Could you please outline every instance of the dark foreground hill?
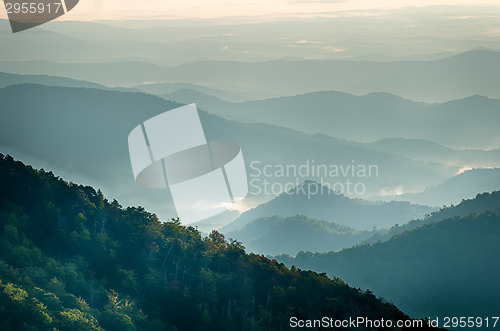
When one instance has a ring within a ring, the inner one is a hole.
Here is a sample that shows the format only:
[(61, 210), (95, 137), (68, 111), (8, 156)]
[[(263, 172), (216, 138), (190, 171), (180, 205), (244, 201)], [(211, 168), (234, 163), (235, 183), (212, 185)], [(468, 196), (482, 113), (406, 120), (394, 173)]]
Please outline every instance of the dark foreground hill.
[[(461, 205), (431, 215), (427, 221), (415, 221), (404, 227), (410, 228), (420, 223), (420, 227), (394, 236), (387, 241), (351, 248), (335, 253), (299, 253), (295, 259), (284, 256), (278, 258), (278, 260), (304, 268), (326, 273), (330, 276), (340, 277), (353, 286), (369, 289), (394, 303), (412, 316), (496, 316), (500, 310), (498, 278), (500, 274), (500, 214), (498, 210), (500, 195), (496, 193), (478, 195), (476, 199), (464, 201)], [(467, 216), (461, 216), (468, 211)], [(390, 230), (397, 233), (396, 229)]]
[(361, 316), (372, 319), (409, 320), (407, 316), (391, 304), (379, 300), (369, 291), (364, 292), (351, 288), (338, 279), (329, 279), (324, 275), (287, 268), (283, 265), (260, 256), (246, 253), (239, 242), (227, 242), (221, 234), (214, 232), (205, 239), (194, 228), (181, 226), (177, 220), (161, 224), (157, 217), (140, 207), (122, 208), (117, 201), (110, 202), (92, 188), (68, 183), (44, 170), (35, 170), (0, 154), (0, 330), (279, 330), (290, 329), (290, 318), (313, 319), (329, 316), (338, 319)]

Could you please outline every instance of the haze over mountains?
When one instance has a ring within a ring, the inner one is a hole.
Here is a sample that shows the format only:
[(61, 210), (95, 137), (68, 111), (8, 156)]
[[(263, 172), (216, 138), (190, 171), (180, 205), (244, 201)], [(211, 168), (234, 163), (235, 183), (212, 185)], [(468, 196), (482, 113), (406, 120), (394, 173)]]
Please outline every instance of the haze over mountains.
[[(45, 166), (52, 164), (56, 168), (66, 168), (64, 174), (70, 175), (71, 180), (79, 180), (82, 176), (91, 179), (91, 183), (110, 185), (126, 197), (131, 188), (139, 195), (146, 194), (148, 200), (162, 201), (159, 197), (153, 198), (136, 187), (130, 170), (126, 136), (137, 123), (179, 105), (150, 95), (127, 92), (105, 91), (93, 89), (50, 87), (35, 85), (15, 85), (0, 90), (2, 101), (1, 142), (6, 153), (22, 153), (22, 157), (45, 160)], [(434, 183), (443, 181), (457, 171), (459, 167), (418, 162), (395, 155), (354, 146), (339, 140), (322, 136), (312, 136), (286, 129), (259, 124), (240, 124), (201, 112), (207, 137), (212, 140), (228, 140), (237, 142), (243, 147), (249, 178), (257, 178), (256, 186), (263, 191), (264, 174), (257, 174), (265, 165), (281, 165), (294, 164), (298, 166), (314, 160), (315, 164), (332, 165), (332, 155), (334, 164), (349, 166), (354, 163), (362, 165), (376, 164), (380, 170), (377, 176), (358, 178), (365, 186), (367, 195), (378, 195), (382, 188), (402, 185), (410, 191), (416, 191)], [(284, 184), (300, 182), (302, 178), (274, 177), (270, 180)], [(350, 178), (324, 178), (336, 182)], [(253, 167), (248, 166), (253, 161), (261, 162)], [(254, 188), (251, 195), (260, 195)], [(24, 98), (27, 93), (33, 97)]]
[(393, 153), (423, 162), (438, 162), (457, 165), (467, 165), (463, 168), (486, 167), (497, 167), (500, 163), (500, 149), (486, 150), (482, 148), (477, 150), (467, 149), (453, 149), (428, 140), (416, 139), (392, 138), (386, 138), (367, 144), (361, 144), (361, 146), (368, 146), (372, 149)]
[(63, 77), (43, 75), (23, 75), (0, 72), (0, 88), (3, 88), (12, 85), (31, 83), (32, 84), (38, 84), (48, 86), (72, 87), (93, 88), (106, 90), (110, 88), (103, 85), (98, 84), (85, 81), (81, 81)]
[(495, 191), (500, 185), (500, 168), (493, 169), (478, 169), (468, 170), (447, 180), (441, 184), (429, 187), (425, 191), (417, 193), (410, 193), (393, 196), (380, 197), (381, 200), (409, 201), (413, 203), (435, 206), (439, 206), (455, 204), (459, 203), (463, 199), (473, 198), (478, 193)]
[[(315, 92), (297, 96), (277, 98), (239, 103), (228, 103), (199, 93), (182, 90), (163, 98), (183, 102), (194, 99), (204, 110), (235, 120), (254, 123), (263, 122), (287, 127), (307, 133), (320, 133), (353, 141), (371, 142), (385, 138), (394, 137), (430, 140), (444, 145), (461, 149), (470, 148), (480, 149), (497, 147), (500, 143), (500, 137), (496, 125), (500, 120), (500, 100), (476, 96), (439, 104), (416, 103), (390, 94), (376, 93), (358, 96), (333, 91)], [(378, 143), (382, 150), (389, 151), (406, 149), (406, 153), (412, 153), (415, 148), (408, 149), (395, 146), (383, 149), (384, 144)], [(433, 158), (435, 154), (432, 149), (427, 155), (427, 161)], [(500, 153), (496, 151), (496, 162)], [(372, 125), (376, 120), (377, 126)]]
[(443, 59), (430, 61), (405, 61), (384, 63), (379, 62), (336, 60), (305, 60), (293, 61), (277, 60), (253, 63), (210, 61), (195, 62), (172, 67), (167, 67), (138, 61), (87, 63), (58, 63), (42, 61), (0, 62), (0, 71), (24, 74), (39, 74), (54, 75), (89, 81), (111, 86), (121, 86), (130, 87), (145, 83), (190, 83), (223, 90), (247, 91), (255, 95), (269, 96), (270, 92), (276, 95), (294, 95), (317, 91), (332, 90), (356, 94), (365, 94), (375, 92), (383, 92), (392, 93), (407, 99), (431, 102), (452, 100), (471, 96), (476, 94), (491, 98), (500, 98), (500, 93), (496, 87), (500, 84), (500, 70), (496, 64), (500, 61), (500, 53), (487, 50), (476, 50)]
[[(95, 86), (90, 83), (70, 81), (51, 77), (6, 75), (0, 74), (0, 80), (6, 85), (33, 80), (47, 85), (72, 84), (86, 88), (66, 88), (35, 85), (24, 85), (10, 86), (0, 90), (3, 103), (1, 141), (5, 153), (10, 152), (29, 161), (45, 161), (39, 165), (54, 169), (76, 181), (86, 178), (95, 185), (102, 185), (114, 192), (126, 202), (137, 198), (140, 203), (153, 208), (165, 218), (171, 217), (173, 209), (165, 203), (169, 198), (168, 194), (159, 194), (137, 188), (131, 175), (125, 136), (136, 123), (179, 105), (152, 96), (131, 92), (105, 91), (87, 88)], [(498, 151), (457, 151), (434, 144), (425, 157), (425, 147), (431, 143), (394, 139), (392, 144), (401, 144), (398, 148), (385, 146), (380, 142), (372, 144), (361, 144), (319, 135), (308, 135), (291, 130), (260, 124), (241, 124), (201, 112), (207, 137), (213, 140), (228, 140), (237, 142), (243, 147), (249, 179), (255, 179), (250, 194), (249, 207), (284, 192), (285, 185), (299, 185), (303, 180), (310, 179), (344, 183), (346, 179), (362, 183), (366, 189), (364, 197), (423, 191), (427, 187), (434, 186), (455, 175), (459, 169), (468, 166), (490, 167), (496, 164)], [(270, 183), (280, 183), (282, 191), (264, 192), (264, 167), (294, 165), (299, 167), (313, 162), (317, 165), (375, 165), (379, 168), (377, 176), (358, 178), (348, 175), (333, 178), (280, 176), (272, 176)], [(462, 199), (493, 189), (496, 185), (487, 171), (477, 172), (474, 182), (465, 181), (453, 188), (454, 196), (450, 195), (451, 190), (441, 190), (439, 194), (425, 194), (419, 199), (406, 196), (408, 200), (434, 206), (458, 202)], [(433, 155), (442, 163), (430, 162)], [(28, 99), (21, 97), (27, 93), (33, 97)], [(404, 148), (411, 143), (413, 148)]]
[(489, 316), (499, 310), (497, 278), (500, 271), (498, 261), (500, 233), (500, 216), (498, 212), (500, 205), (500, 192), (480, 195), (476, 199), (464, 202), (458, 206), (446, 209), (431, 216), (429, 221), (420, 222), (419, 226), (406, 232), (396, 232), (387, 241), (355, 247), (335, 253), (299, 253), (295, 259), (283, 256), (278, 259), (301, 268), (316, 270), (349, 280), (349, 284), (356, 287), (367, 288), (400, 306), (412, 316), (448, 316), (452, 314), (474, 314), (478, 316)]
[[(272, 59), (351, 59), (377, 61), (414, 60), (431, 60), (445, 57), (478, 47), (498, 49), (498, 38), (495, 30), (499, 13), (497, 6), (464, 5), (460, 6), (409, 6), (395, 9), (355, 10), (315, 13), (312, 17), (300, 15), (282, 17), (277, 13), (262, 17), (228, 17), (209, 19), (180, 19), (173, 17), (163, 20), (157, 16), (152, 20), (142, 18), (134, 20), (109, 21), (75, 21), (75, 12), (72, 21), (56, 21), (12, 38), (11, 34), (2, 34), (3, 58), (14, 61), (32, 59), (66, 62), (70, 59), (75, 62), (111, 62), (132, 60), (167, 65), (214, 59), (226, 61), (260, 62)], [(8, 20), (0, 19), (0, 31), (11, 32)], [(45, 47), (39, 47), (42, 40)]]
[[(436, 223), (448, 218), (466, 216), (472, 213), (480, 213), (486, 211), (497, 212), (500, 208), (499, 192), (479, 194), (474, 199), (464, 200), (457, 205), (438, 210), (418, 205), (411, 205), (407, 202), (374, 203), (358, 199), (353, 200), (332, 192), (308, 196), (308, 191), (318, 192), (317, 183), (313, 182), (302, 183), (305, 192), (293, 189), (290, 195), (285, 194), (244, 213), (239, 218), (220, 229), (230, 238), (238, 238), (245, 246), (250, 251), (271, 255), (287, 254), (293, 256), (302, 251), (317, 252), (337, 251), (365, 243), (375, 243), (388, 240), (399, 234), (416, 229), (430, 223)], [(456, 192), (451, 185), (442, 185), (443, 196), (447, 196), (446, 192)], [(469, 171), (459, 176), (473, 176), (473, 171)], [(493, 181), (490, 187), (499, 187), (500, 183)], [(407, 195), (400, 196), (402, 201), (409, 200)], [(370, 230), (369, 226), (378, 227)], [(476, 171), (493, 171), (488, 169)], [(359, 225), (359, 221), (365, 222)], [(439, 200), (428, 200), (434, 202)]]
[[(194, 228), (180, 225), (178, 220), (161, 223), (156, 216), (139, 207), (123, 208), (117, 200), (110, 201), (100, 192), (91, 187), (66, 182), (50, 172), (35, 169), (0, 153), (0, 231), (2, 239), (0, 243), (0, 323), (2, 330), (89, 330), (93, 331), (116, 330), (199, 330), (288, 329), (290, 311), (296, 310), (307, 316), (315, 316), (319, 313), (346, 318), (357, 313), (374, 318), (390, 320), (411, 320), (408, 316), (393, 305), (375, 297), (371, 292), (354, 289), (338, 279), (331, 279), (313, 272), (285, 268), (283, 264), (255, 254), (247, 254), (239, 242), (229, 242), (219, 233), (215, 231), (205, 238)], [(313, 301), (304, 300), (305, 295)]]
[[(497, 165), (500, 158), (499, 150), (489, 153), (482, 151), (455, 151), (418, 140), (429, 140), (443, 145), (460, 149), (477, 149), (494, 148), (500, 144), (500, 137), (495, 125), (500, 119), (500, 100), (492, 99), (476, 96), (439, 104), (417, 103), (386, 94), (370, 94), (363, 96), (356, 96), (332, 91), (318, 92), (297, 96), (236, 103), (232, 103), (183, 87), (188, 86), (196, 88), (188, 84), (166, 85), (147, 85), (139, 88), (144, 91), (162, 95), (166, 99), (183, 103), (196, 102), (200, 108), (212, 113), (235, 120), (253, 123), (263, 122), (286, 127), (312, 134), (321, 133), (346, 140), (370, 142), (381, 140), (370, 145), (370, 148), (398, 154), (428, 162), (444, 162), (458, 165), (466, 163), (473, 167), (478, 160), (490, 159), (489, 163), (481, 165), (486, 166)], [(1, 85), (6, 86), (18, 83), (34, 83), (52, 86), (87, 87), (108, 89), (104, 86), (88, 82), (70, 80), (63, 78), (27, 75), (23, 76), (0, 73)], [(200, 90), (209, 91), (218, 94), (225, 94), (230, 98), (242, 98), (235, 92), (218, 91), (199, 87)], [(373, 121), (382, 117), (387, 118), (374, 128)], [(158, 92), (164, 89), (175, 91), (166, 95)], [(407, 140), (388, 139), (388, 137), (399, 137)]]
[(351, 199), (313, 181), (306, 181), (299, 186), (271, 200), (243, 213), (232, 222), (222, 227), (220, 231), (230, 238), (236, 238), (242, 242), (248, 250), (257, 253), (274, 255), (283, 254), (295, 255), (300, 251), (312, 251), (319, 252), (336, 251), (362, 243), (376, 235), (386, 235), (387, 229), (398, 223), (403, 224), (413, 219), (421, 219), (437, 209), (419, 205), (413, 205), (407, 202), (373, 202), (360, 199)]
[(381, 228), (386, 228), (398, 223), (404, 223), (412, 219), (421, 218), (435, 209), (426, 206), (412, 205), (407, 202), (391, 202), (387, 203), (366, 201), (359, 199), (351, 199), (326, 187), (321, 187), (321, 184), (311, 181), (306, 181), (298, 186), (268, 202), (260, 205), (242, 214), (238, 219), (221, 229), (230, 236), (232, 231), (238, 230), (254, 220), (265, 217), (278, 216), (287, 217), (302, 214), (312, 218), (319, 219), (360, 230), (370, 230), (374, 227)]
[[(206, 87), (201, 85), (197, 85), (188, 83), (149, 83), (135, 86), (134, 88), (147, 93), (156, 95), (168, 100), (173, 100), (187, 104), (195, 102), (201, 106), (208, 104), (223, 104), (231, 102), (245, 101), (262, 97), (262, 94), (253, 94), (247, 91), (220, 90)], [(269, 92), (269, 96), (273, 96), (273, 94)], [(211, 103), (205, 100), (211, 100)]]
[(366, 241), (368, 243), (376, 243), (379, 241), (386, 241), (394, 236), (423, 226), (430, 223), (435, 223), (449, 218), (462, 217), (472, 214), (479, 214), (485, 211), (490, 211), (496, 213), (500, 211), (500, 196), (497, 190), (496, 192), (478, 194), (474, 197), (469, 199), (462, 199), (462, 201), (456, 205), (444, 206), (440, 210), (433, 212), (423, 219), (414, 220), (402, 225), (395, 225), (385, 232), (379, 231)]
[(288, 254), (294, 256), (301, 251), (325, 252), (336, 251), (359, 244), (373, 236), (377, 231), (373, 230), (369, 231), (358, 231), (350, 227), (322, 220), (314, 219), (301, 215), (287, 217), (275, 216), (258, 218), (235, 231), (226, 233), (228, 238), (238, 238), (249, 252), (256, 252), (261, 254), (270, 255)]
[[(181, 329), (283, 329), (293, 313), (309, 318), (328, 313), (346, 317), (369, 316), (404, 316), (374, 296), (393, 302), (414, 317), (473, 316), (499, 315), (500, 197), (500, 187), (500, 58), (498, 21), (500, 6), (410, 6), (396, 9), (325, 12), (309, 17), (144, 20), (116, 22), (55, 22), (13, 36), (5, 19), (0, 21), (0, 152), (46, 170), (34, 170), (2, 155), (0, 174), (8, 185), (0, 185), (0, 239), (0, 307), (22, 307), (10, 294), (26, 292), (22, 313), (39, 300), (53, 319), (49, 328), (63, 326), (64, 316), (85, 316), (94, 325), (142, 325), (146, 329), (164, 329), (174, 325)], [(143, 189), (134, 182), (127, 143), (129, 131), (151, 117), (195, 101), (207, 140), (235, 141), (242, 148), (250, 192), (242, 203), (221, 215), (182, 227), (168, 190)], [(116, 308), (134, 297), (139, 308)], [(103, 190), (66, 183), (55, 176)], [(78, 295), (93, 304), (74, 303)], [(298, 268), (327, 274), (332, 280)], [(352, 290), (342, 282), (366, 290), (362, 292)], [(57, 293), (57, 299), (49, 300), (44, 293)], [(279, 262), (264, 258), (263, 254), (273, 255)], [(346, 2), (331, 2), (327, 5), (344, 6)], [(243, 246), (255, 254), (245, 256)]]

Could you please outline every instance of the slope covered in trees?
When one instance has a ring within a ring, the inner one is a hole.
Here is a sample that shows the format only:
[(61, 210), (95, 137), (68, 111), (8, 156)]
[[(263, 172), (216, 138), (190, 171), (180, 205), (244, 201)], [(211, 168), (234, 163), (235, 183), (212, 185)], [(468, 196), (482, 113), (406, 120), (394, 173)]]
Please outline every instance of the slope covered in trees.
[(373, 319), (409, 319), (406, 315), (391, 304), (379, 300), (369, 291), (364, 292), (351, 288), (338, 279), (330, 279), (323, 275), (287, 268), (281, 264), (258, 255), (246, 254), (241, 244), (235, 241), (227, 242), (220, 233), (214, 232), (205, 239), (194, 228), (181, 226), (177, 220), (165, 223), (159, 222), (156, 216), (139, 207), (122, 208), (117, 201), (110, 202), (92, 188), (66, 182), (49, 172), (34, 169), (0, 153), (0, 329), (5, 330), (243, 330), (280, 330), (288, 328), (290, 317), (295, 316), (302, 320), (330, 316), (338, 319), (361, 316)]
[(424, 219), (413, 220), (401, 226), (398, 224), (392, 227), (386, 232), (380, 231), (376, 233), (365, 242), (367, 243), (375, 243), (379, 241), (386, 241), (394, 236), (420, 227), (426, 224), (438, 222), (448, 218), (460, 216), (466, 216), (473, 213), (480, 213), (487, 210), (495, 212), (500, 212), (500, 191), (493, 191), (495, 192), (478, 194), (474, 199), (463, 199), (461, 203), (457, 205), (445, 206), (438, 211), (433, 212)]
[[(284, 256), (276, 257), (280, 261), (288, 264), (342, 278), (352, 286), (371, 289), (377, 294), (392, 302), (414, 317), (425, 316), (496, 316), (500, 310), (498, 278), (500, 271), (500, 213), (493, 207), (499, 203), (500, 196), (498, 192), (491, 194), (483, 194), (472, 200), (465, 201), (458, 207), (445, 209), (429, 218), (437, 220), (394, 236), (387, 241), (355, 247), (338, 252), (322, 253), (313, 253), (301, 252), (294, 258)], [(467, 216), (455, 216), (467, 212)], [(480, 208), (484, 208), (481, 213), (476, 213)], [(444, 220), (438, 221), (441, 216)]]
[(428, 206), (416, 205), (401, 201), (381, 202), (371, 201), (357, 198), (353, 199), (332, 190), (329, 185), (324, 185), (315, 181), (308, 180), (271, 200), (245, 212), (233, 222), (220, 229), (226, 234), (241, 229), (246, 225), (259, 218), (278, 216), (287, 217), (298, 215), (305, 215), (310, 218), (315, 218), (361, 230), (370, 230), (374, 227), (381, 228), (387, 228), (397, 223), (402, 223), (412, 219), (420, 218), (436, 209)]

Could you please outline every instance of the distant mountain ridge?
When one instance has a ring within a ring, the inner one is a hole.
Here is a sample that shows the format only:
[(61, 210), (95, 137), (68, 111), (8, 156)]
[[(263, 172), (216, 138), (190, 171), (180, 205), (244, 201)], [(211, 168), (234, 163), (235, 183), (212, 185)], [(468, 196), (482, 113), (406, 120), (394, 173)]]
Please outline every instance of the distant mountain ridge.
[[(85, 181), (102, 188), (106, 192), (119, 192), (119, 198), (126, 203), (133, 198), (136, 204), (144, 205), (167, 219), (176, 214), (168, 205), (169, 197), (167, 192), (161, 193), (141, 188), (136, 185), (131, 172), (127, 141), (128, 134), (140, 122), (181, 105), (151, 95), (135, 92), (104, 91), (99, 89), (54, 87), (31, 84), (22, 84), (0, 89), (1, 108), (0, 117), (0, 143), (3, 153), (9, 153), (32, 163), (61, 171), (60, 173), (75, 181)], [(435, 164), (430, 165), (383, 152), (379, 152), (360, 147), (354, 147), (345, 141), (319, 135), (308, 135), (288, 129), (261, 124), (243, 124), (231, 121), (199, 111), (208, 140), (227, 140), (239, 143), (243, 150), (250, 179), (262, 179), (248, 164), (253, 161), (260, 161), (261, 166), (281, 164), (301, 165), (308, 160), (315, 160), (316, 164), (351, 164), (353, 160), (360, 164), (376, 164), (381, 170), (378, 177), (363, 178), (368, 194), (375, 195), (386, 185), (401, 185), (416, 190), (424, 185), (442, 181), (458, 170), (458, 168)], [(276, 182), (286, 183), (293, 178), (275, 178)], [(259, 198), (258, 194), (253, 194), (253, 198)]]
[[(172, 95), (165, 97), (182, 102), (189, 99), (197, 101), (207, 111), (231, 119), (251, 123), (267, 123), (286, 127), (312, 134), (320, 133), (351, 141), (364, 142), (366, 143), (392, 137), (404, 138), (408, 141), (428, 140), (458, 149), (496, 149), (500, 148), (500, 135), (495, 125), (500, 121), (500, 100), (475, 95), (443, 103), (429, 104), (410, 101), (391, 94), (383, 93), (374, 93), (358, 96), (336, 91), (313, 92), (299, 95), (238, 103), (230, 103), (195, 92), (184, 91), (181, 95)], [(379, 143), (371, 145), (382, 150), (387, 150), (386, 144)], [(452, 155), (448, 156), (458, 157), (467, 158), (467, 155)]]
[(105, 90), (110, 88), (103, 85), (95, 83), (63, 77), (56, 76), (42, 75), (23, 75), (0, 72), (0, 89), (11, 85), (31, 83), (29, 84), (38, 84), (48, 86), (73, 87), (90, 88), (103, 89)]
[(200, 99), (198, 98), (193, 98), (192, 95), (194, 93), (201, 97), (211, 98), (215, 101), (240, 102), (254, 99), (257, 97), (247, 92), (226, 90), (222, 90), (211, 88), (205, 86), (186, 83), (155, 83), (151, 84), (144, 84), (133, 87), (144, 92), (160, 96), (168, 100), (174, 100), (178, 101), (186, 96), (190, 100), (180, 101), (187, 104), (195, 102), (201, 106)]
[(246, 225), (257, 219), (275, 216), (288, 217), (300, 214), (312, 218), (320, 219), (346, 226), (359, 230), (370, 230), (375, 227), (380, 228), (389, 227), (397, 223), (405, 223), (413, 219), (420, 218), (436, 209), (420, 205), (413, 205), (407, 202), (375, 202), (358, 199), (352, 199), (331, 190), (314, 181), (305, 181), (300, 186), (280, 195), (272, 200), (243, 213), (239, 218), (220, 229), (224, 233), (229, 233), (241, 229)]
[(488, 210), (492, 212), (500, 212), (500, 191), (495, 192), (479, 194), (473, 199), (463, 200), (459, 205), (444, 207), (437, 211), (432, 212), (424, 217), (395, 225), (388, 229), (380, 229), (368, 231), (358, 231), (347, 226), (321, 220), (313, 219), (300, 215), (286, 217), (278, 216), (265, 217), (259, 218), (234, 231), (226, 233), (228, 237), (240, 240), (248, 250), (256, 253), (276, 256), (282, 254), (287, 254), (293, 256), (302, 251), (319, 252), (339, 251), (343, 249), (368, 243), (374, 244), (380, 241), (386, 241), (402, 233), (416, 229), (430, 223), (435, 223), (453, 217), (464, 217), (474, 213), (480, 213)]
[(434, 206), (439, 206), (456, 204), (465, 199), (469, 199), (475, 197), (478, 193), (491, 192), (500, 189), (500, 168), (487, 169), (475, 169), (467, 170), (446, 180), (440, 184), (431, 186), (422, 192), (411, 194), (410, 193), (393, 196), (380, 197), (381, 200), (409, 201), (413, 203)]
[[(321, 253), (299, 253), (296, 258), (281, 255), (277, 259), (290, 265), (326, 273), (330, 276), (339, 276), (352, 286), (372, 289), (375, 293), (400, 306), (412, 316), (443, 316), (470, 314), (486, 317), (497, 312), (500, 307), (498, 299), (500, 289), (497, 285), (500, 266), (498, 259), (500, 252), (500, 215), (498, 207), (500, 203), (500, 193), (496, 192), (492, 194), (479, 195), (476, 199), (466, 201), (460, 205), (434, 214), (429, 218), (437, 220), (413, 229), (393, 236), (386, 241), (345, 249), (339, 252)], [(477, 210), (482, 211), (464, 216), (451, 216)], [(495, 210), (486, 210), (495, 205)]]
[(468, 199), (464, 199), (457, 205), (446, 206), (437, 211), (433, 212), (427, 217), (417, 220), (413, 220), (405, 224), (393, 226), (385, 233), (377, 232), (365, 242), (370, 243), (375, 243), (379, 241), (385, 241), (396, 235), (416, 229), (427, 224), (441, 221), (448, 218), (457, 217), (464, 217), (470, 214), (477, 214), (485, 211), (500, 212), (500, 191), (493, 191), (495, 192), (478, 194), (474, 198)]
[(322, 220), (312, 219), (302, 215), (287, 217), (276, 216), (259, 218), (245, 225), (243, 228), (226, 234), (227, 238), (234, 238), (242, 242), (248, 251), (260, 254), (271, 255), (288, 254), (294, 256), (301, 251), (308, 251), (321, 252), (336, 251), (359, 244), (372, 236), (377, 231), (358, 231), (346, 226), (333, 223)]
[(457, 165), (463, 167), (467, 166), (472, 168), (481, 167), (494, 167), (500, 165), (500, 149), (487, 150), (479, 149), (474, 150), (468, 149), (455, 149), (441, 145), (432, 141), (421, 139), (386, 138), (370, 143), (360, 145), (371, 149), (388, 152), (396, 154), (423, 162), (438, 162)]
[(27, 74), (50, 74), (95, 82), (106, 85), (128, 87), (140, 85), (144, 82), (173, 83), (184, 82), (224, 90), (240, 90), (263, 95), (295, 95), (316, 91), (333, 90), (356, 94), (364, 94), (376, 91), (395, 94), (408, 99), (430, 102), (454, 100), (477, 94), (493, 98), (500, 98), (500, 92), (496, 87), (500, 85), (500, 69), (497, 65), (500, 60), (500, 52), (488, 50), (473, 50), (468, 52), (438, 60), (426, 61), (406, 61), (382, 62), (338, 60), (307, 60), (291, 61), (275, 60), (263, 62), (202, 61), (171, 67), (166, 67), (140, 62), (104, 63), (81, 63), (61, 64), (46, 62), (0, 62), (0, 71)]

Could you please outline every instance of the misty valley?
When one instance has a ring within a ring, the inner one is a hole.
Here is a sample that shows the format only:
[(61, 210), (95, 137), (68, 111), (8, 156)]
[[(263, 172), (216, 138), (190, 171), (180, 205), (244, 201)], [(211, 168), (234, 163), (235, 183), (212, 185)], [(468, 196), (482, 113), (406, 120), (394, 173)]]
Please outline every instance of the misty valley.
[[(353, 329), (368, 330), (496, 328), (500, 309), (500, 72), (497, 22), (498, 6), (423, 6), (341, 12), (336, 16), (241, 19), (229, 16), (222, 21), (206, 18), (151, 20), (56, 21), (18, 34), (0, 33), (0, 330), (226, 330)], [(188, 209), (192, 215), (209, 215), (189, 222), (179, 211)], [(436, 28), (435, 35), (426, 35), (428, 24)], [(9, 23), (0, 17), (0, 29)]]

